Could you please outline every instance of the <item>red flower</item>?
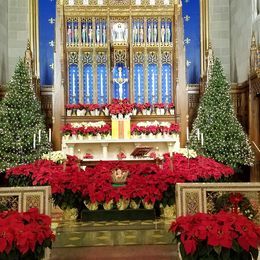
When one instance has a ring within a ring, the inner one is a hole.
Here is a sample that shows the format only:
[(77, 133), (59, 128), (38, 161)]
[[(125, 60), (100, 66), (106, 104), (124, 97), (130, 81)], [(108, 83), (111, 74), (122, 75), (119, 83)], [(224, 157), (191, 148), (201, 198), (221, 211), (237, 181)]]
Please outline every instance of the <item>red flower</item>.
[(260, 244), (260, 231), (259, 227), (245, 217), (237, 214), (224, 212), (220, 212), (214, 215), (202, 213), (198, 213), (192, 216), (185, 216), (177, 218), (175, 222), (173, 222), (169, 230), (176, 235), (177, 241), (183, 244), (186, 254), (193, 255), (201, 246), (206, 244), (208, 247), (219, 247), (221, 252), (222, 248), (232, 249), (234, 239), (237, 241), (239, 246), (244, 250), (248, 251), (252, 248), (257, 249)]

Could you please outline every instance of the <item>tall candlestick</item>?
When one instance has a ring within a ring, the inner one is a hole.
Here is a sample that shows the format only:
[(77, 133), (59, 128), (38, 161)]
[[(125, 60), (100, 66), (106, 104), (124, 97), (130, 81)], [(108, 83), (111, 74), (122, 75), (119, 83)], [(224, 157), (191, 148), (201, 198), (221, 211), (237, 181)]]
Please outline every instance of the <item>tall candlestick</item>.
[(37, 148), (36, 147), (36, 134), (34, 134), (33, 139), (33, 149)]
[(88, 100), (90, 95), (89, 94), (89, 76), (87, 72), (86, 77), (86, 81), (87, 87), (86, 85), (87, 89), (86, 91), (87, 93), (86, 92), (87, 96)]
[(49, 128), (49, 141), (50, 143), (52, 139), (51, 135), (52, 133), (51, 132), (51, 128)]
[(41, 143), (41, 128), (38, 133), (38, 142)]
[(140, 78), (140, 74), (138, 70), (138, 95), (140, 98), (141, 94), (141, 90), (140, 81), (141, 81)]
[(76, 95), (75, 87), (76, 89), (75, 80), (75, 75), (73, 72), (72, 79), (72, 87), (73, 97), (77, 96)]
[(166, 87), (165, 94), (167, 98), (168, 96), (168, 74), (166, 70)]
[(201, 134), (201, 144), (203, 147), (204, 143), (204, 137), (202, 132)]
[(155, 94), (155, 85), (154, 87), (155, 81), (155, 76), (153, 72), (152, 73), (152, 95), (154, 98)]
[(200, 139), (200, 131), (201, 130), (197, 129), (197, 136), (198, 142)]
[(187, 141), (189, 141), (189, 127), (186, 128)]
[(103, 97), (103, 76), (101, 72), (100, 79), (101, 82), (100, 83), (101, 90), (100, 91), (102, 99)]

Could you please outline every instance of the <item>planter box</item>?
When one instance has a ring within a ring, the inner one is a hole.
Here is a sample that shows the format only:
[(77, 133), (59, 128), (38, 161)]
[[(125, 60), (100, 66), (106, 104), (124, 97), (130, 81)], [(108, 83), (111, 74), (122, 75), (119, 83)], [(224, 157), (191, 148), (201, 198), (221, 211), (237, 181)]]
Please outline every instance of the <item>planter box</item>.
[(81, 211), (81, 221), (102, 221), (123, 220), (152, 220), (156, 218), (155, 210), (153, 209), (149, 210), (145, 209), (128, 209), (120, 211), (116, 209), (114, 210), (100, 210), (92, 211), (85, 209)]

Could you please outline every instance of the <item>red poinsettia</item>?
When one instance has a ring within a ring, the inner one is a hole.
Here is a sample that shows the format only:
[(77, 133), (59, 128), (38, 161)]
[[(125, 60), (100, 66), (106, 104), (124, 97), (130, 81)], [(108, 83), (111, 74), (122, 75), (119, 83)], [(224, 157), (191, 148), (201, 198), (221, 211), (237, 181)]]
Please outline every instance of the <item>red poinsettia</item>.
[(109, 112), (112, 115), (116, 115), (120, 114), (125, 115), (131, 114), (133, 109), (134, 109), (134, 104), (131, 104), (128, 99), (122, 99), (124, 100), (117, 99), (113, 99), (111, 104), (108, 106)]
[(169, 108), (167, 109), (174, 109), (175, 108), (175, 104), (172, 102), (173, 103), (169, 103), (167, 107)]
[[(157, 165), (144, 163), (130, 164), (124, 161), (100, 162), (93, 168), (80, 169), (79, 162), (77, 157), (68, 156), (68, 161), (63, 165), (57, 164), (51, 161), (45, 160), (39, 160), (31, 164), (18, 166), (10, 169), (6, 172), (6, 177), (13, 181), (17, 178), (26, 176), (31, 181), (33, 185), (51, 185), (53, 196), (62, 196), (65, 194), (63, 199), (66, 200), (66, 204), (72, 206), (72, 197), (76, 200), (80, 198), (91, 198), (92, 201), (108, 201), (112, 199), (118, 200), (124, 195), (130, 198), (138, 198), (153, 202), (162, 200), (165, 192), (178, 182), (204, 180), (209, 180), (213, 178), (217, 180), (222, 177), (231, 175), (234, 173), (231, 168), (218, 163), (211, 159), (200, 157), (189, 159), (180, 154), (176, 153), (171, 157), (165, 153), (165, 158), (161, 168)], [(111, 175), (114, 168), (129, 171), (129, 175), (127, 179), (127, 183), (124, 187), (116, 188), (112, 187)], [(122, 153), (119, 158), (126, 157)], [(66, 196), (66, 192), (70, 192), (70, 196)]]
[(92, 154), (88, 153), (87, 153), (82, 157), (85, 159), (93, 159), (94, 157)]
[(228, 254), (231, 258), (229, 259), (241, 259), (242, 255), (247, 259), (251, 259), (250, 252), (255, 257), (258, 252), (258, 248), (260, 244), (260, 228), (255, 224), (242, 215), (235, 214), (222, 211), (214, 215), (202, 213), (198, 213), (192, 216), (183, 216), (176, 219), (172, 224), (169, 230), (170, 232), (174, 233), (176, 241), (181, 243), (181, 251), (182, 257), (189, 257), (189, 259), (198, 259), (206, 257), (212, 259), (225, 259), (224, 255)]
[(16, 249), (22, 254), (29, 252), (34, 252), (42, 246), (44, 241), (49, 240), (50, 245), (55, 238), (50, 226), (51, 221), (50, 217), (43, 214), (39, 214), (38, 209), (31, 208), (28, 212), (22, 213), (15, 211), (7, 211), (0, 213), (0, 259), (2, 253), (10, 254), (11, 250)]

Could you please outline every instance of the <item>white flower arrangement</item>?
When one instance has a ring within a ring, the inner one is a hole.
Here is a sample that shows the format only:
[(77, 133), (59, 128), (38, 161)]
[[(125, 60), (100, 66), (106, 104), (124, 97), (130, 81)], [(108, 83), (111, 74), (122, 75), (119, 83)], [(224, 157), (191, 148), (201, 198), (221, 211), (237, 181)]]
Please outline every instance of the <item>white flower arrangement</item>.
[(99, 122), (89, 122), (75, 123), (71, 123), (72, 127), (76, 128), (85, 127), (102, 127), (107, 124), (105, 123), (107, 122), (101, 121), (97, 121)]
[(43, 154), (41, 158), (47, 160), (51, 160), (56, 163), (61, 164), (67, 159), (66, 154), (65, 154), (61, 151), (53, 151), (55, 152), (50, 152), (46, 154)]
[(178, 152), (182, 154), (184, 156), (188, 158), (195, 158), (197, 157), (197, 153), (192, 149), (182, 148), (180, 148)]
[(150, 121), (145, 121), (137, 123), (137, 126), (140, 127), (156, 126), (160, 126), (169, 127), (171, 126), (171, 123), (170, 122), (166, 122)]

